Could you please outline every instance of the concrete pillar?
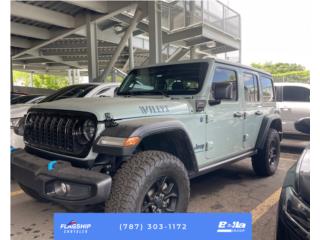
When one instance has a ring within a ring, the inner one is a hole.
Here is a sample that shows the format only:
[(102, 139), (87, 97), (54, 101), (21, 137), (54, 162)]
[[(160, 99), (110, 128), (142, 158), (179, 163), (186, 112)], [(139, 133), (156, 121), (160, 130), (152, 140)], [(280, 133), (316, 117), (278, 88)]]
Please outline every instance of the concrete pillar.
[(128, 42), (129, 52), (129, 68), (130, 70), (134, 68), (134, 52), (133, 45), (132, 40), (133, 42), (133, 36), (131, 32)]
[(114, 67), (112, 70), (112, 82), (116, 82), (116, 70)]
[(162, 60), (162, 40), (161, 19), (161, 6), (159, 2), (157, 1), (148, 1), (148, 7), (149, 29), (149, 41), (150, 45), (149, 52), (149, 63), (152, 64), (160, 63)]
[(128, 28), (121, 39), (116, 50), (113, 55), (107, 66), (99, 77), (99, 81), (104, 82), (105, 78), (111, 73), (111, 71), (119, 56), (127, 42), (134, 29), (136, 28), (136, 26), (141, 19), (142, 12), (138, 7), (135, 12), (135, 14)]
[(86, 15), (86, 31), (87, 41), (88, 61), (88, 72), (89, 82), (93, 82), (97, 79), (98, 75), (98, 70), (99, 66), (98, 65), (98, 50), (97, 33), (96, 29), (97, 27), (95, 22), (91, 22), (91, 20), (90, 15)]
[(72, 82), (72, 69), (68, 69), (68, 82), (70, 86)]
[(33, 73), (31, 70), (30, 75), (30, 87), (33, 87)]
[(190, 49), (190, 59), (196, 59), (197, 58), (196, 51), (196, 46), (191, 46)]
[(76, 70), (77, 74), (77, 83), (80, 83), (81, 77), (80, 73), (80, 69), (78, 69)]
[(10, 87), (11, 93), (13, 90), (13, 85), (14, 87), (13, 80), (13, 75), (12, 62), (12, 58), (10, 58), (10, 74), (11, 72), (10, 81)]

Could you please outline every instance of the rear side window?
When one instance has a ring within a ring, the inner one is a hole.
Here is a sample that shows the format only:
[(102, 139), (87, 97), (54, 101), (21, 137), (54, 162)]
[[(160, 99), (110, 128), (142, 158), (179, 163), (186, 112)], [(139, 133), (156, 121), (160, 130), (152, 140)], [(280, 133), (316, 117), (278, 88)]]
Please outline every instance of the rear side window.
[(259, 96), (258, 85), (257, 76), (253, 74), (248, 73), (244, 73), (243, 76), (244, 83), (244, 87), (245, 101), (248, 102), (255, 102), (259, 101)]
[(274, 93), (272, 81), (271, 79), (263, 76), (261, 77), (260, 78), (262, 93), (262, 98), (264, 102), (270, 102), (274, 100)]
[(238, 94), (237, 87), (237, 78), (236, 71), (228, 69), (220, 68), (216, 68), (214, 75), (213, 82), (214, 83), (218, 83), (227, 82), (232, 84), (233, 93), (232, 95), (232, 99), (230, 100), (236, 101), (237, 99)]
[(310, 89), (304, 87), (294, 86), (284, 86), (283, 89), (283, 101), (303, 102), (310, 102)]

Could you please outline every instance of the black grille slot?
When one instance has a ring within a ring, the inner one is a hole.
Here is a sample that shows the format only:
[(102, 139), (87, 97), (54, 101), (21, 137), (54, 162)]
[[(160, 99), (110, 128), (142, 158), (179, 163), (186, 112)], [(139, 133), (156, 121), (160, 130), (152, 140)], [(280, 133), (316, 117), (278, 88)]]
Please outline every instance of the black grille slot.
[(52, 152), (65, 154), (80, 157), (85, 157), (90, 150), (93, 139), (84, 144), (81, 133), (81, 128), (86, 120), (92, 120), (97, 124), (96, 118), (93, 114), (82, 112), (78, 112), (59, 110), (34, 109), (29, 111), (25, 123), (25, 128), (24, 139), (28, 147), (46, 150)]

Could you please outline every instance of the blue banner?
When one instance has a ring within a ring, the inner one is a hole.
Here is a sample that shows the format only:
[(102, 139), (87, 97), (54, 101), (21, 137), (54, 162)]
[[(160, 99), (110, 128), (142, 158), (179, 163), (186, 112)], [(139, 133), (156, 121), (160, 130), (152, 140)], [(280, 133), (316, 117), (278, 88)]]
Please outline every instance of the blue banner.
[(201, 240), (252, 240), (252, 218), (250, 213), (186, 213), (164, 214), (140, 214), (116, 213), (54, 213), (54, 238), (58, 240), (104, 240), (108, 239), (123, 240), (197, 240), (201, 238)]

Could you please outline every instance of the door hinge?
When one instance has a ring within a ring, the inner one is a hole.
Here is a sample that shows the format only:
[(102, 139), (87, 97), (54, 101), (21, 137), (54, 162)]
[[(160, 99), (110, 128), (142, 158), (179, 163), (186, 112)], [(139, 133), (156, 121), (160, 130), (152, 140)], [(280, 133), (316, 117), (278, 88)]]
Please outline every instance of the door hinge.
[(205, 151), (208, 151), (208, 142), (206, 142), (205, 145)]
[(209, 121), (209, 116), (207, 115), (205, 115), (205, 122), (208, 123)]

